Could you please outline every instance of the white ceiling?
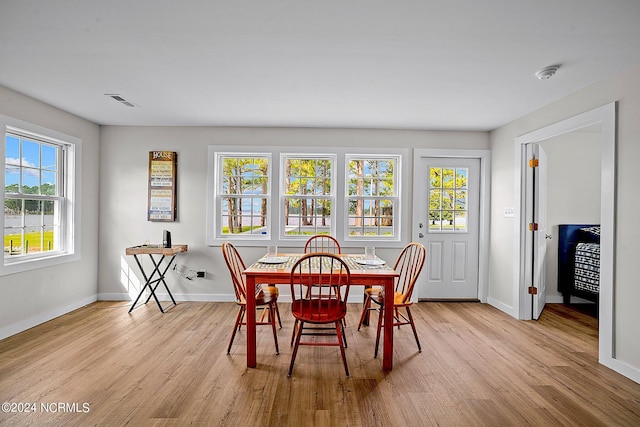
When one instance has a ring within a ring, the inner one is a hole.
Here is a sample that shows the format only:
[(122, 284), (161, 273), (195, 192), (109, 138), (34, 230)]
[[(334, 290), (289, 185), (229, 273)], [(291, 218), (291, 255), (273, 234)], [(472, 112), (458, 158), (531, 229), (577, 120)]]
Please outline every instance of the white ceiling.
[[(184, 0), (49, 0), (0, 0), (0, 84), (103, 125), (198, 125), (373, 128), (455, 130), (491, 130), (617, 72), (640, 63), (640, 1), (636, 0), (421, 0)], [(555, 78), (538, 81), (533, 74), (539, 69), (555, 63), (562, 65)], [(136, 105), (133, 109), (104, 96), (117, 93)]]

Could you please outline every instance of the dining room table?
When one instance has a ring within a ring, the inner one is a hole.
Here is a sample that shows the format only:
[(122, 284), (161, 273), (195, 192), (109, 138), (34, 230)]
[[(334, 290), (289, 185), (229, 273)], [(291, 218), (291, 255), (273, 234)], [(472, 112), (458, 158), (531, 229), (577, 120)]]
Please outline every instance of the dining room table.
[[(376, 256), (370, 257), (363, 254), (337, 254), (344, 259), (350, 271), (350, 286), (359, 285), (365, 287), (378, 286), (384, 289), (383, 350), (382, 370), (389, 370), (393, 369), (393, 355), (394, 293), (395, 279), (400, 275), (383, 260)], [(305, 254), (298, 253), (280, 253), (275, 256), (263, 257), (247, 267), (244, 271), (247, 289), (255, 289), (256, 284), (281, 285), (289, 285), (291, 269), (297, 260)], [(254, 292), (247, 292), (246, 308), (247, 366), (254, 369), (257, 365), (256, 338), (256, 296)]]

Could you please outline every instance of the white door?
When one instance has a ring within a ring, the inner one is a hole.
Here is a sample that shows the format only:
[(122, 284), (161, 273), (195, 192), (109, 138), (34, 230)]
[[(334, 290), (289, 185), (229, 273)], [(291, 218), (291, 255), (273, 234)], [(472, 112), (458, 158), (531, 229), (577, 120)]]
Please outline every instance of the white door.
[(420, 163), (420, 171), (415, 175), (419, 177), (414, 184), (414, 203), (418, 204), (418, 226), (414, 235), (414, 239), (424, 244), (427, 250), (426, 264), (418, 284), (418, 299), (478, 299), (479, 240), (480, 158), (439, 158), (424, 157)]
[(529, 157), (538, 161), (534, 163), (535, 168), (531, 166), (533, 187), (532, 191), (533, 197), (532, 206), (533, 218), (531, 222), (536, 225), (531, 227), (532, 231), (532, 274), (531, 290), (532, 298), (532, 318), (536, 320), (538, 319), (544, 307), (546, 300), (546, 251), (547, 247), (546, 243), (547, 191), (547, 159), (546, 154), (540, 145), (536, 143), (531, 146), (532, 156)]

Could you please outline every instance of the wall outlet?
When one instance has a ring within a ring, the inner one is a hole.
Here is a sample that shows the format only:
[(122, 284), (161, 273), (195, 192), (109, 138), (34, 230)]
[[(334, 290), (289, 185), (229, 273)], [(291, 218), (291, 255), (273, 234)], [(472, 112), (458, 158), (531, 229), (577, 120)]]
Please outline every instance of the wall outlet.
[(204, 278), (206, 275), (206, 270), (198, 270), (197, 273), (196, 277), (200, 278)]

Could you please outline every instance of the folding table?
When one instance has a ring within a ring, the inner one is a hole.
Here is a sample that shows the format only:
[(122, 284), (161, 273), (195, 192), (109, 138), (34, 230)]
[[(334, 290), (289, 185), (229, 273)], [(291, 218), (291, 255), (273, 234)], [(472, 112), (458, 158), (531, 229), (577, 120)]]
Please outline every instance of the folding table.
[[(173, 262), (177, 254), (181, 252), (187, 252), (187, 245), (173, 245), (168, 248), (162, 247), (158, 245), (143, 245), (126, 248), (126, 255), (133, 255), (145, 281), (145, 282), (129, 311), (129, 313), (133, 310), (147, 287), (150, 293), (145, 302), (146, 305), (153, 296), (162, 314), (165, 312), (160, 303), (155, 292), (158, 287), (162, 282), (175, 307), (176, 303), (165, 281), (165, 276)], [(147, 275), (139, 258), (140, 255), (149, 255), (153, 265), (153, 269), (150, 275)], [(161, 269), (162, 263), (166, 257), (170, 257), (163, 270)], [(154, 255), (159, 256), (159, 259), (154, 258)]]

